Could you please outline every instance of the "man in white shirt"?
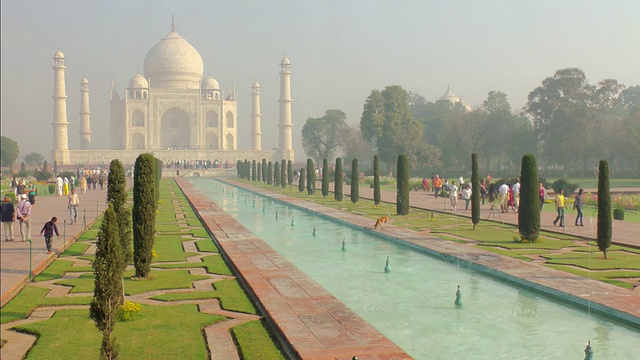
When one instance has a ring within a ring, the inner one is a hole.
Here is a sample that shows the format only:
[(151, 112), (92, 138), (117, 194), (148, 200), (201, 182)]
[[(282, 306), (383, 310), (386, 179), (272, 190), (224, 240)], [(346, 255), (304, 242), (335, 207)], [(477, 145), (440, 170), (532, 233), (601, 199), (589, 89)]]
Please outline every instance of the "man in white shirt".
[(514, 201), (515, 211), (517, 213), (519, 209), (519, 202), (520, 184), (519, 179), (516, 179), (516, 181), (513, 185), (512, 188)]
[(68, 196), (68, 207), (70, 214), (70, 224), (77, 223), (77, 210), (79, 203), (79, 197), (77, 193), (76, 192), (75, 188), (71, 188), (71, 192)]
[(508, 212), (508, 208), (507, 208), (509, 197), (508, 195), (509, 187), (506, 183), (502, 183), (498, 190), (498, 200), (500, 204), (502, 213)]

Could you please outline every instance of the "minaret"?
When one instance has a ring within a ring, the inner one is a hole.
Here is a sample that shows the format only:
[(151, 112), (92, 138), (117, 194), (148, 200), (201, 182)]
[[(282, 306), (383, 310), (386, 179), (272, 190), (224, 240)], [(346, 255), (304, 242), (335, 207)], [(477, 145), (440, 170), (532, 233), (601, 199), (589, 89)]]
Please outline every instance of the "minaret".
[(64, 73), (65, 68), (64, 61), (64, 55), (59, 49), (54, 56), (54, 92), (53, 97), (54, 101), (53, 126), (53, 146), (54, 152), (58, 150), (68, 150), (68, 127), (66, 105), (65, 80)]
[(252, 119), (251, 146), (251, 150), (261, 150), (261, 126), (260, 119), (261, 121), (260, 104), (260, 94), (259, 90), (260, 86), (257, 81), (253, 83), (252, 90), (252, 111), (251, 115)]
[(80, 91), (81, 95), (81, 107), (80, 111), (81, 123), (81, 129), (79, 133), (81, 135), (80, 140), (80, 150), (89, 150), (91, 146), (90, 116), (89, 103), (89, 83), (87, 78), (84, 76), (80, 83), (81, 87)]
[(291, 74), (290, 67), (290, 60), (285, 56), (280, 63), (281, 68), (280, 75), (281, 84), (280, 85), (280, 97), (279, 101), (280, 105), (279, 112), (279, 149), (282, 154), (282, 158), (286, 160), (294, 160), (294, 157), (292, 145), (292, 129), (291, 104), (292, 103), (290, 87), (290, 78)]

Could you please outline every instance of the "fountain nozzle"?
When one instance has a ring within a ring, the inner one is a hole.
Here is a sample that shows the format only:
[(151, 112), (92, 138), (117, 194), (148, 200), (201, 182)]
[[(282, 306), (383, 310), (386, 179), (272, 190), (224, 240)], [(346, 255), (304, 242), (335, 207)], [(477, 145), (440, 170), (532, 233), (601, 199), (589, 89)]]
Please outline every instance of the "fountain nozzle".
[(461, 307), (462, 305), (462, 296), (460, 288), (460, 284), (459, 286), (458, 284), (456, 294), (456, 298), (454, 302), (455, 306), (457, 307)]
[(389, 256), (387, 256), (386, 259), (384, 270), (385, 273), (389, 273), (391, 271), (390, 260)]

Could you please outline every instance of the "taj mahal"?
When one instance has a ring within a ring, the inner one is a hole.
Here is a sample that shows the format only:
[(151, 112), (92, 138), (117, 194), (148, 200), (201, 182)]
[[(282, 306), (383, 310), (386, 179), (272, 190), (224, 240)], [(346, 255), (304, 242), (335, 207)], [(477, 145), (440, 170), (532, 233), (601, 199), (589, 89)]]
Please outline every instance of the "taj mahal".
[(172, 20), (171, 31), (148, 51), (143, 62), (144, 73), (133, 76), (123, 93), (119, 93), (113, 83), (109, 92), (110, 108), (110, 119), (109, 126), (110, 150), (93, 149), (91, 145), (89, 94), (89, 81), (85, 76), (80, 83), (80, 149), (69, 149), (67, 112), (66, 108), (65, 55), (59, 50), (54, 54), (54, 61), (53, 158), (59, 165), (70, 164), (106, 164), (116, 157), (126, 164), (132, 164), (140, 153), (147, 152), (164, 161), (179, 161), (185, 159), (216, 160), (235, 164), (237, 160), (265, 158), (269, 161), (294, 160), (294, 153), (292, 145), (291, 92), (290, 86), (291, 64), (286, 55), (280, 62), (279, 130), (278, 149), (263, 151), (261, 143), (260, 86), (256, 81), (251, 88), (252, 108), (250, 116), (251, 122), (251, 149), (244, 150), (238, 149), (238, 107), (236, 86), (226, 91), (222, 90), (218, 82), (210, 75), (203, 77), (203, 61), (198, 51), (176, 32)]

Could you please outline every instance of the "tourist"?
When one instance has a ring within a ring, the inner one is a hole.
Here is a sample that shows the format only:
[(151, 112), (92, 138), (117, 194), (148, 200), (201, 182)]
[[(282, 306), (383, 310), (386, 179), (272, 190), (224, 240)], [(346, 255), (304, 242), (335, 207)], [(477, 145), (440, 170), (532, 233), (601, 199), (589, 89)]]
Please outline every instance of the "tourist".
[(583, 188), (580, 188), (576, 196), (574, 201), (573, 208), (575, 210), (577, 210), (577, 216), (575, 222), (575, 226), (584, 226), (583, 223), (582, 201)]
[(10, 186), (10, 188), (14, 194), (15, 195), (17, 195), (17, 189), (18, 183), (16, 178), (15, 175), (12, 179)]
[(101, 191), (102, 189), (103, 191), (104, 180), (105, 182), (105, 176), (103, 171), (99, 171), (98, 179), (98, 183)]
[(449, 194), (450, 200), (451, 210), (457, 210), (457, 187), (455, 181), (451, 181), (451, 183), (449, 187)]
[(52, 237), (54, 232), (59, 237), (58, 229), (56, 223), (58, 219), (54, 216), (50, 221), (46, 222), (40, 232), (41, 236), (44, 234), (47, 251), (49, 255), (52, 251)]
[(18, 203), (16, 216), (19, 221), (21, 237), (23, 242), (31, 239), (30, 217), (31, 213), (31, 205), (27, 199), (27, 194), (20, 194), (20, 202)]
[(509, 187), (506, 183), (502, 183), (498, 189), (498, 201), (500, 204), (502, 214), (508, 212), (508, 202), (509, 198), (508, 197)]
[(434, 188), (435, 198), (438, 198), (438, 196), (442, 189), (442, 179), (436, 173), (435, 178), (433, 184), (432, 184)]
[(470, 185), (466, 184), (468, 185), (465, 185), (463, 190), (462, 191), (462, 197), (465, 201), (465, 210), (468, 210), (469, 208), (469, 204), (471, 197), (472, 191)]
[(513, 195), (514, 201), (515, 212), (517, 213), (519, 208), (519, 197), (521, 186), (518, 178), (515, 182), (512, 186)]
[(93, 190), (96, 190), (96, 188), (99, 178), (98, 172), (95, 169), (92, 171), (91, 180)]
[(5, 241), (13, 241), (13, 223), (16, 218), (16, 211), (13, 203), (11, 197), (5, 195), (4, 199), (4, 203), (0, 207), (0, 213), (3, 229)]
[(564, 211), (565, 203), (564, 190), (560, 188), (559, 192), (556, 197), (555, 201), (555, 205), (557, 213), (557, 217), (556, 218), (553, 222), (554, 226), (556, 226), (559, 220), (560, 225), (559, 223), (560, 228), (565, 226), (564, 219)]
[(483, 180), (480, 186), (480, 192), (482, 203), (483, 206), (485, 203), (485, 198), (487, 194), (486, 180)]
[(69, 189), (70, 189), (69, 185), (69, 181), (67, 177), (64, 177), (63, 182), (63, 192), (64, 196), (68, 196), (69, 194)]
[(70, 193), (68, 197), (68, 207), (70, 215), (70, 223), (72, 224), (76, 222), (77, 222), (77, 210), (79, 203), (79, 197), (77, 193), (76, 192), (75, 188), (72, 188)]
[(63, 180), (59, 174), (58, 177), (56, 179), (56, 191), (59, 197), (63, 195)]
[(81, 192), (82, 194), (86, 193), (87, 189), (87, 180), (85, 176), (83, 175), (81, 175), (80, 180), (80, 184)]
[(542, 212), (544, 204), (544, 202), (547, 197), (546, 189), (544, 187), (543, 183), (539, 183), (539, 200), (540, 212)]
[(422, 186), (423, 192), (426, 191), (428, 191), (429, 187), (427, 178), (425, 178), (427, 177), (423, 178), (422, 182)]
[(35, 206), (37, 191), (37, 189), (35, 185), (31, 182), (29, 182), (29, 184), (26, 191), (27, 191), (29, 201), (33, 207), (34, 206)]
[(464, 180), (463, 176), (460, 176), (458, 179), (458, 192), (462, 192), (462, 191), (464, 187)]
[(17, 187), (17, 195), (27, 194), (26, 193), (26, 187), (24, 181), (24, 179), (20, 179), (18, 184)]

